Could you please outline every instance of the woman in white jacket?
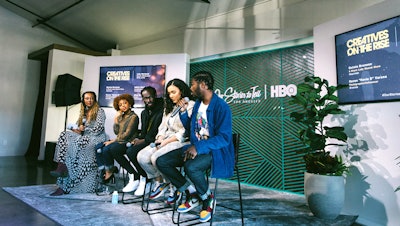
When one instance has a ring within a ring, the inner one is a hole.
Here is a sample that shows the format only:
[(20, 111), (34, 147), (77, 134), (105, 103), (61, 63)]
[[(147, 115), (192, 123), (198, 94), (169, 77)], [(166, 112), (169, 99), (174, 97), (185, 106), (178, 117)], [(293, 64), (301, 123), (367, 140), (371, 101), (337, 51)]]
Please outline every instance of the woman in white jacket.
[[(155, 199), (163, 195), (169, 183), (167, 182), (163, 182), (162, 176), (156, 166), (156, 162), (157, 158), (171, 151), (181, 147), (189, 142), (189, 131), (184, 128), (179, 116), (180, 109), (177, 104), (178, 102), (183, 100), (188, 102), (188, 107), (186, 110), (191, 115), (194, 104), (189, 86), (186, 83), (179, 79), (173, 79), (166, 84), (165, 101), (165, 107), (162, 121), (159, 127), (155, 142), (140, 151), (137, 157), (139, 163), (146, 172), (149, 179), (153, 179), (155, 185), (150, 197), (151, 199)], [(171, 184), (170, 191), (170, 196), (167, 201), (167, 204), (173, 204), (179, 196), (175, 191), (176, 190)]]

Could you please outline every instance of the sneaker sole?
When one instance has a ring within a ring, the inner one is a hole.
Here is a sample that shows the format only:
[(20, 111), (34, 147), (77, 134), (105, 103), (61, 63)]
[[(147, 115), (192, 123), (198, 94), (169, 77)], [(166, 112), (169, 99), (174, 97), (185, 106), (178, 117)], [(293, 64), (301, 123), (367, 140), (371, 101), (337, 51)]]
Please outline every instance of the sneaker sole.
[(159, 193), (155, 194), (156, 195), (152, 195), (151, 194), (150, 199), (156, 199), (160, 197), (164, 194), (165, 190), (169, 185), (169, 183), (166, 183), (162, 185), (159, 189)]
[(216, 204), (216, 198), (214, 201), (212, 214), (209, 215), (209, 217), (203, 219), (199, 218), (199, 221), (203, 223), (208, 222), (213, 216), (215, 212)]
[[(144, 195), (148, 194), (150, 191), (150, 187), (149, 186), (151, 185), (146, 185), (144, 189), (145, 189), (145, 194)], [(136, 190), (134, 194), (136, 196), (143, 196), (143, 193), (139, 194), (136, 194)]]
[(164, 191), (160, 191), (159, 193), (153, 196), (150, 196), (150, 199), (153, 199), (151, 200), (156, 199), (160, 197), (164, 194)]
[(126, 190), (122, 189), (122, 192), (125, 193), (133, 192), (137, 190), (137, 187), (131, 190)]
[(143, 192), (139, 194), (136, 193), (137, 189), (134, 194), (136, 196), (143, 196), (144, 195)]
[(199, 206), (199, 199), (198, 201), (188, 208), (180, 210), (181, 209), (177, 209), (177, 212), (181, 213), (185, 213), (188, 212), (194, 208), (198, 206)]

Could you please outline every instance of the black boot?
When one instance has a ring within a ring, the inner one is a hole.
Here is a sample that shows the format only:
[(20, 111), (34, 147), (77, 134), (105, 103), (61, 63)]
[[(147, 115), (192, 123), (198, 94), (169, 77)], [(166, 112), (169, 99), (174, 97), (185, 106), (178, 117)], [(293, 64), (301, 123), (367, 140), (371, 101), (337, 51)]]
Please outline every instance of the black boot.
[(52, 171), (50, 171), (50, 174), (55, 177), (67, 177), (68, 175), (68, 170), (65, 164), (60, 162), (59, 162), (56, 170)]

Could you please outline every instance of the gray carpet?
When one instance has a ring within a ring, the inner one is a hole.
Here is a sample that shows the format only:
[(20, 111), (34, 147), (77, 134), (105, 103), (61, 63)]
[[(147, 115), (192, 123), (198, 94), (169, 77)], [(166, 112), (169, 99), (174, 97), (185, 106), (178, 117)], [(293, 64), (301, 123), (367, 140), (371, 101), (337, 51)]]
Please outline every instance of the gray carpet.
[[(149, 215), (141, 210), (141, 203), (137, 203), (124, 205), (120, 202), (118, 205), (111, 204), (111, 195), (99, 196), (95, 194), (71, 194), (54, 197), (48, 195), (55, 190), (56, 185), (38, 185), (36, 186), (12, 187), (4, 187), (3, 190), (26, 203), (34, 208), (38, 211), (62, 225), (158, 225), (162, 226), (173, 225), (172, 220), (172, 211), (154, 214)], [(356, 221), (356, 216), (348, 216), (342, 215), (334, 220), (324, 220), (313, 217), (305, 203), (304, 196), (246, 185), (242, 185), (243, 202), (245, 219), (245, 225), (351, 225)], [(241, 225), (240, 213), (228, 208), (239, 209), (239, 197), (236, 183), (220, 180), (218, 188), (216, 213), (214, 219), (214, 225)], [(149, 208), (155, 208), (165, 205), (161, 203), (151, 202)], [(191, 214), (181, 214), (182, 218), (195, 217)]]

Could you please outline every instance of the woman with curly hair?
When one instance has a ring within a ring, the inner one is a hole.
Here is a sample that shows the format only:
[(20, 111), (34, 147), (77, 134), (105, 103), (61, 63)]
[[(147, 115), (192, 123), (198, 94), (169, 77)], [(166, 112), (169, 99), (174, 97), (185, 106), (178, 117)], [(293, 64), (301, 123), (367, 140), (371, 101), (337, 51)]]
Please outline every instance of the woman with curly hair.
[(82, 97), (80, 113), (76, 126), (71, 127), (67, 130), (62, 132), (59, 137), (56, 146), (54, 161), (58, 163), (57, 169), (49, 173), (57, 178), (58, 189), (50, 195), (57, 196), (66, 193), (79, 193), (94, 192), (96, 187), (97, 163), (96, 165), (95, 146), (100, 142), (104, 142), (106, 138), (104, 127), (106, 116), (104, 110), (100, 108), (97, 102), (95, 92), (89, 91), (82, 94)]
[(107, 183), (111, 179), (113, 178), (113, 173), (117, 172), (116, 171), (116, 167), (114, 165), (114, 158), (112, 152), (116, 149), (126, 148), (126, 144), (138, 136), (138, 128), (139, 120), (137, 114), (131, 110), (134, 104), (134, 100), (131, 94), (121, 94), (114, 99), (113, 104), (114, 108), (117, 112), (117, 113), (114, 119), (113, 130), (116, 135), (115, 139), (104, 142), (104, 147), (96, 152), (98, 168), (102, 172), (103, 178), (103, 182)]

